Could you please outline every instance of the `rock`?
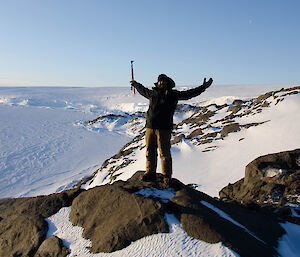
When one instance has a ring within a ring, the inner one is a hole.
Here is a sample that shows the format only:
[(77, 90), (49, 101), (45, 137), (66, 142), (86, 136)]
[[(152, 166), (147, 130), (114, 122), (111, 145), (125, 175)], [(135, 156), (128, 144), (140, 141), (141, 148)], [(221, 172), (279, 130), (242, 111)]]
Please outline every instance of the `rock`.
[[(162, 190), (162, 175), (157, 173), (158, 183), (142, 183), (139, 178), (142, 172), (136, 172), (128, 181), (118, 181), (114, 183), (96, 187), (82, 192), (73, 200), (66, 196), (76, 196), (75, 192), (41, 197), (30, 199), (4, 199), (0, 201), (1, 220), (0, 225), (1, 241), (1, 256), (66, 256), (68, 252), (59, 238), (53, 236), (45, 240), (47, 225), (43, 216), (54, 212), (61, 204), (57, 204), (63, 195), (67, 203), (73, 202), (70, 217), (71, 222), (84, 228), (83, 236), (92, 241), (91, 251), (95, 253), (102, 252), (111, 252), (122, 249), (140, 238), (158, 233), (166, 233), (170, 230), (165, 220), (166, 212), (174, 214), (178, 218), (187, 234), (197, 239), (210, 243), (220, 242), (243, 256), (273, 256), (278, 255), (276, 251), (277, 242), (284, 232), (272, 212), (262, 212), (259, 206), (251, 207), (251, 203), (246, 207), (236, 203), (222, 202), (183, 184), (174, 178), (172, 180), (172, 187), (175, 192), (175, 196), (166, 202), (157, 197), (145, 197), (137, 192), (150, 186), (152, 191), (156, 187)], [(35, 208), (37, 203), (43, 206), (50, 203), (53, 209)], [(21, 209), (15, 204), (20, 203)], [(29, 206), (33, 211), (30, 215)]]
[(61, 239), (55, 236), (52, 236), (43, 241), (43, 242), (34, 256), (35, 257), (64, 257), (68, 255), (69, 253), (68, 249), (64, 246), (63, 246)]
[(293, 199), (297, 199), (300, 192), (300, 165), (299, 161), (300, 157), (300, 149), (271, 154), (259, 157), (247, 165), (245, 171), (245, 178), (238, 181), (223, 188), (219, 193), (220, 198), (226, 200), (233, 200), (244, 204), (253, 203), (257, 203), (263, 206), (267, 204), (282, 206), (288, 203), (295, 203)]
[(277, 213), (280, 217), (284, 218), (286, 216), (290, 216), (292, 213), (290, 208), (286, 207), (281, 207), (283, 208), (279, 208), (277, 211)]
[(208, 133), (202, 136), (201, 139), (201, 140), (204, 139), (215, 138), (218, 134), (218, 132), (210, 132), (212, 133)]
[(235, 114), (242, 109), (242, 106), (237, 105), (239, 106), (232, 105), (234, 106), (232, 106), (227, 110)]
[(201, 135), (203, 135), (202, 129), (200, 128), (198, 128), (194, 130), (187, 136), (188, 139)]
[[(200, 192), (188, 188), (184, 188), (176, 192), (175, 196), (170, 200), (169, 207), (175, 214), (180, 221), (183, 228), (189, 236), (210, 243), (216, 243), (221, 242), (231, 249), (237, 252), (242, 256), (273, 256), (277, 255), (275, 248), (277, 245), (277, 240), (285, 233), (274, 217), (267, 217), (262, 213), (254, 212), (235, 204), (225, 203), (220, 202)], [(241, 224), (240, 227), (234, 224), (220, 215), (221, 211), (232, 217), (237, 222)], [(247, 227), (256, 237), (245, 231), (242, 226)], [(206, 204), (202, 204), (203, 200)]]
[(74, 190), (67, 190), (63, 192), (46, 196), (28, 197), (24, 198), (4, 199), (0, 199), (0, 215), (1, 219), (0, 226), (0, 256), (33, 256), (45, 238), (48, 228), (47, 222), (43, 219), (54, 214), (62, 207), (71, 205), (72, 201), (82, 190), (76, 189)]
[(247, 129), (251, 127), (260, 125), (265, 123), (269, 121), (264, 121), (264, 122), (250, 123), (242, 125), (242, 127)]
[(24, 214), (12, 214), (5, 217), (0, 223), (0, 256), (33, 256), (33, 255), (46, 236), (48, 226), (46, 222), (43, 218), (37, 216)]
[(56, 213), (59, 209), (63, 207), (70, 206), (73, 200), (81, 191), (80, 189), (73, 189), (71, 190), (67, 190), (60, 193), (41, 196), (33, 197), (16, 198), (8, 199), (0, 199), (0, 215), (1, 217), (10, 215), (12, 213), (21, 214), (25, 214), (39, 216), (46, 218)]
[(244, 102), (242, 100), (236, 99), (238, 100), (234, 100), (232, 104), (228, 110), (228, 111), (233, 113), (235, 114), (242, 109), (242, 106)]
[(244, 101), (240, 99), (236, 99), (233, 101), (233, 105), (241, 105), (245, 102)]
[(183, 138), (185, 138), (184, 134), (180, 134), (178, 135), (171, 140), (171, 145), (179, 143)]
[[(164, 220), (165, 212), (174, 213), (181, 223), (183, 228), (189, 236), (210, 243), (221, 242), (243, 256), (276, 256), (277, 239), (283, 235), (284, 231), (273, 216), (268, 216), (258, 211), (235, 204), (221, 202), (188, 186), (186, 186), (176, 179), (172, 179), (172, 186), (176, 192), (174, 197), (167, 203), (155, 198), (148, 198), (134, 193), (144, 188), (146, 184), (139, 182), (139, 177), (142, 173), (138, 172), (126, 182), (118, 181), (113, 184), (96, 187), (80, 194), (73, 202), (70, 220), (75, 224), (84, 227), (83, 236), (92, 240), (92, 249), (93, 253), (104, 252), (111, 252), (122, 249), (137, 239), (151, 234), (168, 232), (168, 226)], [(218, 212), (223, 212), (231, 216), (235, 221), (241, 223), (240, 227), (220, 215)], [(160, 187), (159, 183), (149, 185)], [(246, 228), (253, 233), (247, 232)]]
[(164, 219), (164, 207), (160, 201), (156, 199), (150, 199), (134, 193), (137, 188), (131, 180), (132, 186), (129, 186), (126, 182), (118, 181), (111, 185), (106, 185), (94, 188), (80, 194), (73, 202), (70, 217), (70, 221), (75, 225), (82, 226), (84, 229), (83, 236), (92, 240), (92, 252), (96, 253), (101, 252), (111, 252), (122, 249), (127, 246), (132, 242), (146, 236), (158, 233), (168, 232), (168, 226)]
[(247, 184), (252, 180), (258, 180), (256, 179), (261, 178), (265, 177), (265, 172), (266, 170), (271, 168), (288, 170), (293, 171), (300, 168), (298, 164), (297, 163), (297, 159), (300, 158), (300, 149), (296, 149), (298, 150), (291, 151), (287, 151), (273, 154), (269, 154), (258, 158), (251, 162), (246, 166), (245, 173), (245, 179), (244, 183)]
[(269, 93), (264, 93), (266, 94), (261, 95), (254, 100), (254, 104), (258, 104), (263, 102), (268, 98), (271, 96), (272, 96), (273, 92), (267, 92)]
[(231, 200), (240, 202), (238, 197), (237, 196), (240, 191), (242, 186), (243, 186), (244, 179), (242, 179), (232, 184), (230, 183), (219, 192), (219, 197), (223, 200)]
[(195, 112), (192, 116), (180, 122), (177, 126), (181, 126), (183, 124), (187, 124), (189, 123), (194, 124), (198, 124), (200, 126), (205, 122), (207, 122), (208, 121), (210, 117), (211, 117), (216, 113), (213, 111), (209, 111), (205, 108), (201, 108), (203, 109), (200, 111)]
[(237, 123), (230, 123), (232, 124), (225, 125), (222, 130), (221, 132), (221, 136), (224, 137), (225, 137), (230, 133), (240, 131), (240, 125)]

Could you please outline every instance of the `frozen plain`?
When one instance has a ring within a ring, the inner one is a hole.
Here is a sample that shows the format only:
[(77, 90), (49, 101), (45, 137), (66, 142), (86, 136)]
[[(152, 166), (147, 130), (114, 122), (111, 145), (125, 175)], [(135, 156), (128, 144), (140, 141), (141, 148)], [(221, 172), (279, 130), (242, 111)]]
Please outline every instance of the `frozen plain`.
[[(77, 124), (104, 114), (143, 111), (147, 110), (147, 100), (138, 95), (132, 95), (128, 88), (0, 88), (0, 143), (0, 197), (32, 196), (60, 191), (65, 188), (69, 188), (82, 178), (91, 174), (107, 158), (113, 155), (127, 142), (134, 136), (123, 131), (114, 131), (113, 126), (97, 131), (91, 131)], [(244, 164), (263, 154), (279, 151), (291, 150), (299, 147), (298, 132), (300, 128), (298, 115), (299, 105), (299, 95), (293, 100), (288, 102), (279, 108), (267, 111), (261, 119), (271, 118), (272, 122), (263, 126), (258, 130), (249, 130), (248, 134), (242, 144), (235, 144), (242, 135), (233, 136), (222, 142), (223, 146), (220, 151), (215, 151), (201, 159), (201, 174), (190, 173), (186, 174), (186, 164), (188, 160), (190, 171), (198, 168), (199, 153), (189, 146), (183, 144), (173, 151), (173, 156), (176, 168), (174, 175), (185, 182), (192, 182), (200, 185), (200, 190), (214, 196), (221, 187), (242, 177), (244, 170)], [(235, 99), (249, 99), (269, 91), (279, 89), (283, 86), (212, 86), (207, 92), (188, 102), (206, 105), (212, 103), (230, 103)], [(299, 227), (290, 228), (292, 234), (280, 246), (282, 255), (286, 257), (287, 249), (293, 253), (298, 252), (294, 245), (286, 242), (292, 242), (292, 236), (299, 239)], [(131, 168), (143, 168), (143, 158)], [(208, 250), (205, 255), (214, 253)], [(228, 252), (224, 256), (229, 256), (233, 254)], [(259, 147), (258, 142), (262, 143)]]
[[(127, 142), (135, 135), (117, 132), (112, 129), (104, 129), (97, 132), (88, 130), (75, 124), (91, 120), (101, 115), (112, 113), (116, 114), (126, 112), (147, 111), (147, 100), (139, 95), (133, 95), (128, 88), (50, 88), (36, 87), (26, 88), (0, 87), (0, 165), (0, 197), (35, 196), (60, 191), (73, 185), (84, 177), (89, 175), (101, 165), (104, 160), (117, 152)], [(196, 102), (229, 102), (237, 98), (249, 98), (273, 89), (278, 89), (278, 86), (259, 87), (261, 86), (213, 86), (206, 92), (191, 101)]]

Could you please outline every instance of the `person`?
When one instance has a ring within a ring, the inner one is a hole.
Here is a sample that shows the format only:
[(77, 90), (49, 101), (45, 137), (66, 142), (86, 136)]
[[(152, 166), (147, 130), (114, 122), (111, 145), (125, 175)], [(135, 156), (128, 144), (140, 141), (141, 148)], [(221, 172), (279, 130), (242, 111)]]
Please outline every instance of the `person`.
[(170, 185), (172, 174), (171, 140), (171, 134), (173, 127), (173, 116), (179, 99), (180, 100), (187, 100), (199, 95), (207, 89), (212, 84), (213, 80), (211, 77), (207, 82), (205, 77), (203, 84), (195, 88), (184, 91), (173, 90), (175, 83), (171, 78), (164, 74), (160, 74), (152, 90), (133, 80), (130, 83), (140, 94), (149, 100), (149, 106), (146, 117), (146, 132), (145, 136), (146, 146), (146, 170), (140, 179), (143, 181), (156, 181), (157, 155), (157, 148), (159, 149), (160, 155), (163, 178), (163, 183), (168, 186)]

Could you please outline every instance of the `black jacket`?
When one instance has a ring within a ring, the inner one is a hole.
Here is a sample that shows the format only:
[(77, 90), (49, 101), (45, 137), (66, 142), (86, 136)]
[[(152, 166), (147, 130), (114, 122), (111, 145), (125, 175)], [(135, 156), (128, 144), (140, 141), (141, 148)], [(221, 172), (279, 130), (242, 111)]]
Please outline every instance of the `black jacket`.
[(155, 87), (151, 90), (136, 82), (133, 85), (140, 94), (150, 100), (149, 108), (147, 112), (146, 128), (159, 129), (171, 129), (172, 131), (173, 125), (173, 116), (179, 99), (180, 100), (186, 100), (190, 99), (199, 95), (205, 91), (206, 87), (202, 85), (192, 89), (184, 91), (180, 91), (169, 89), (166, 90)]

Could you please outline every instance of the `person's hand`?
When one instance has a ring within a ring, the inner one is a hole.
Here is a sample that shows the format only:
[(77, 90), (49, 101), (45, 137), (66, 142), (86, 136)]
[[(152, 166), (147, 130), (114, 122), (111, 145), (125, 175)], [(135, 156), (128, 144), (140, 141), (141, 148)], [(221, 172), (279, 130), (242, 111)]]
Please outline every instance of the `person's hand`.
[(211, 78), (207, 81), (206, 82), (206, 78), (204, 78), (203, 85), (206, 89), (207, 87), (208, 89), (209, 85), (210, 87), (213, 81), (213, 79)]
[(130, 82), (131, 86), (135, 86), (133, 85), (137, 83), (135, 80), (131, 80)]

